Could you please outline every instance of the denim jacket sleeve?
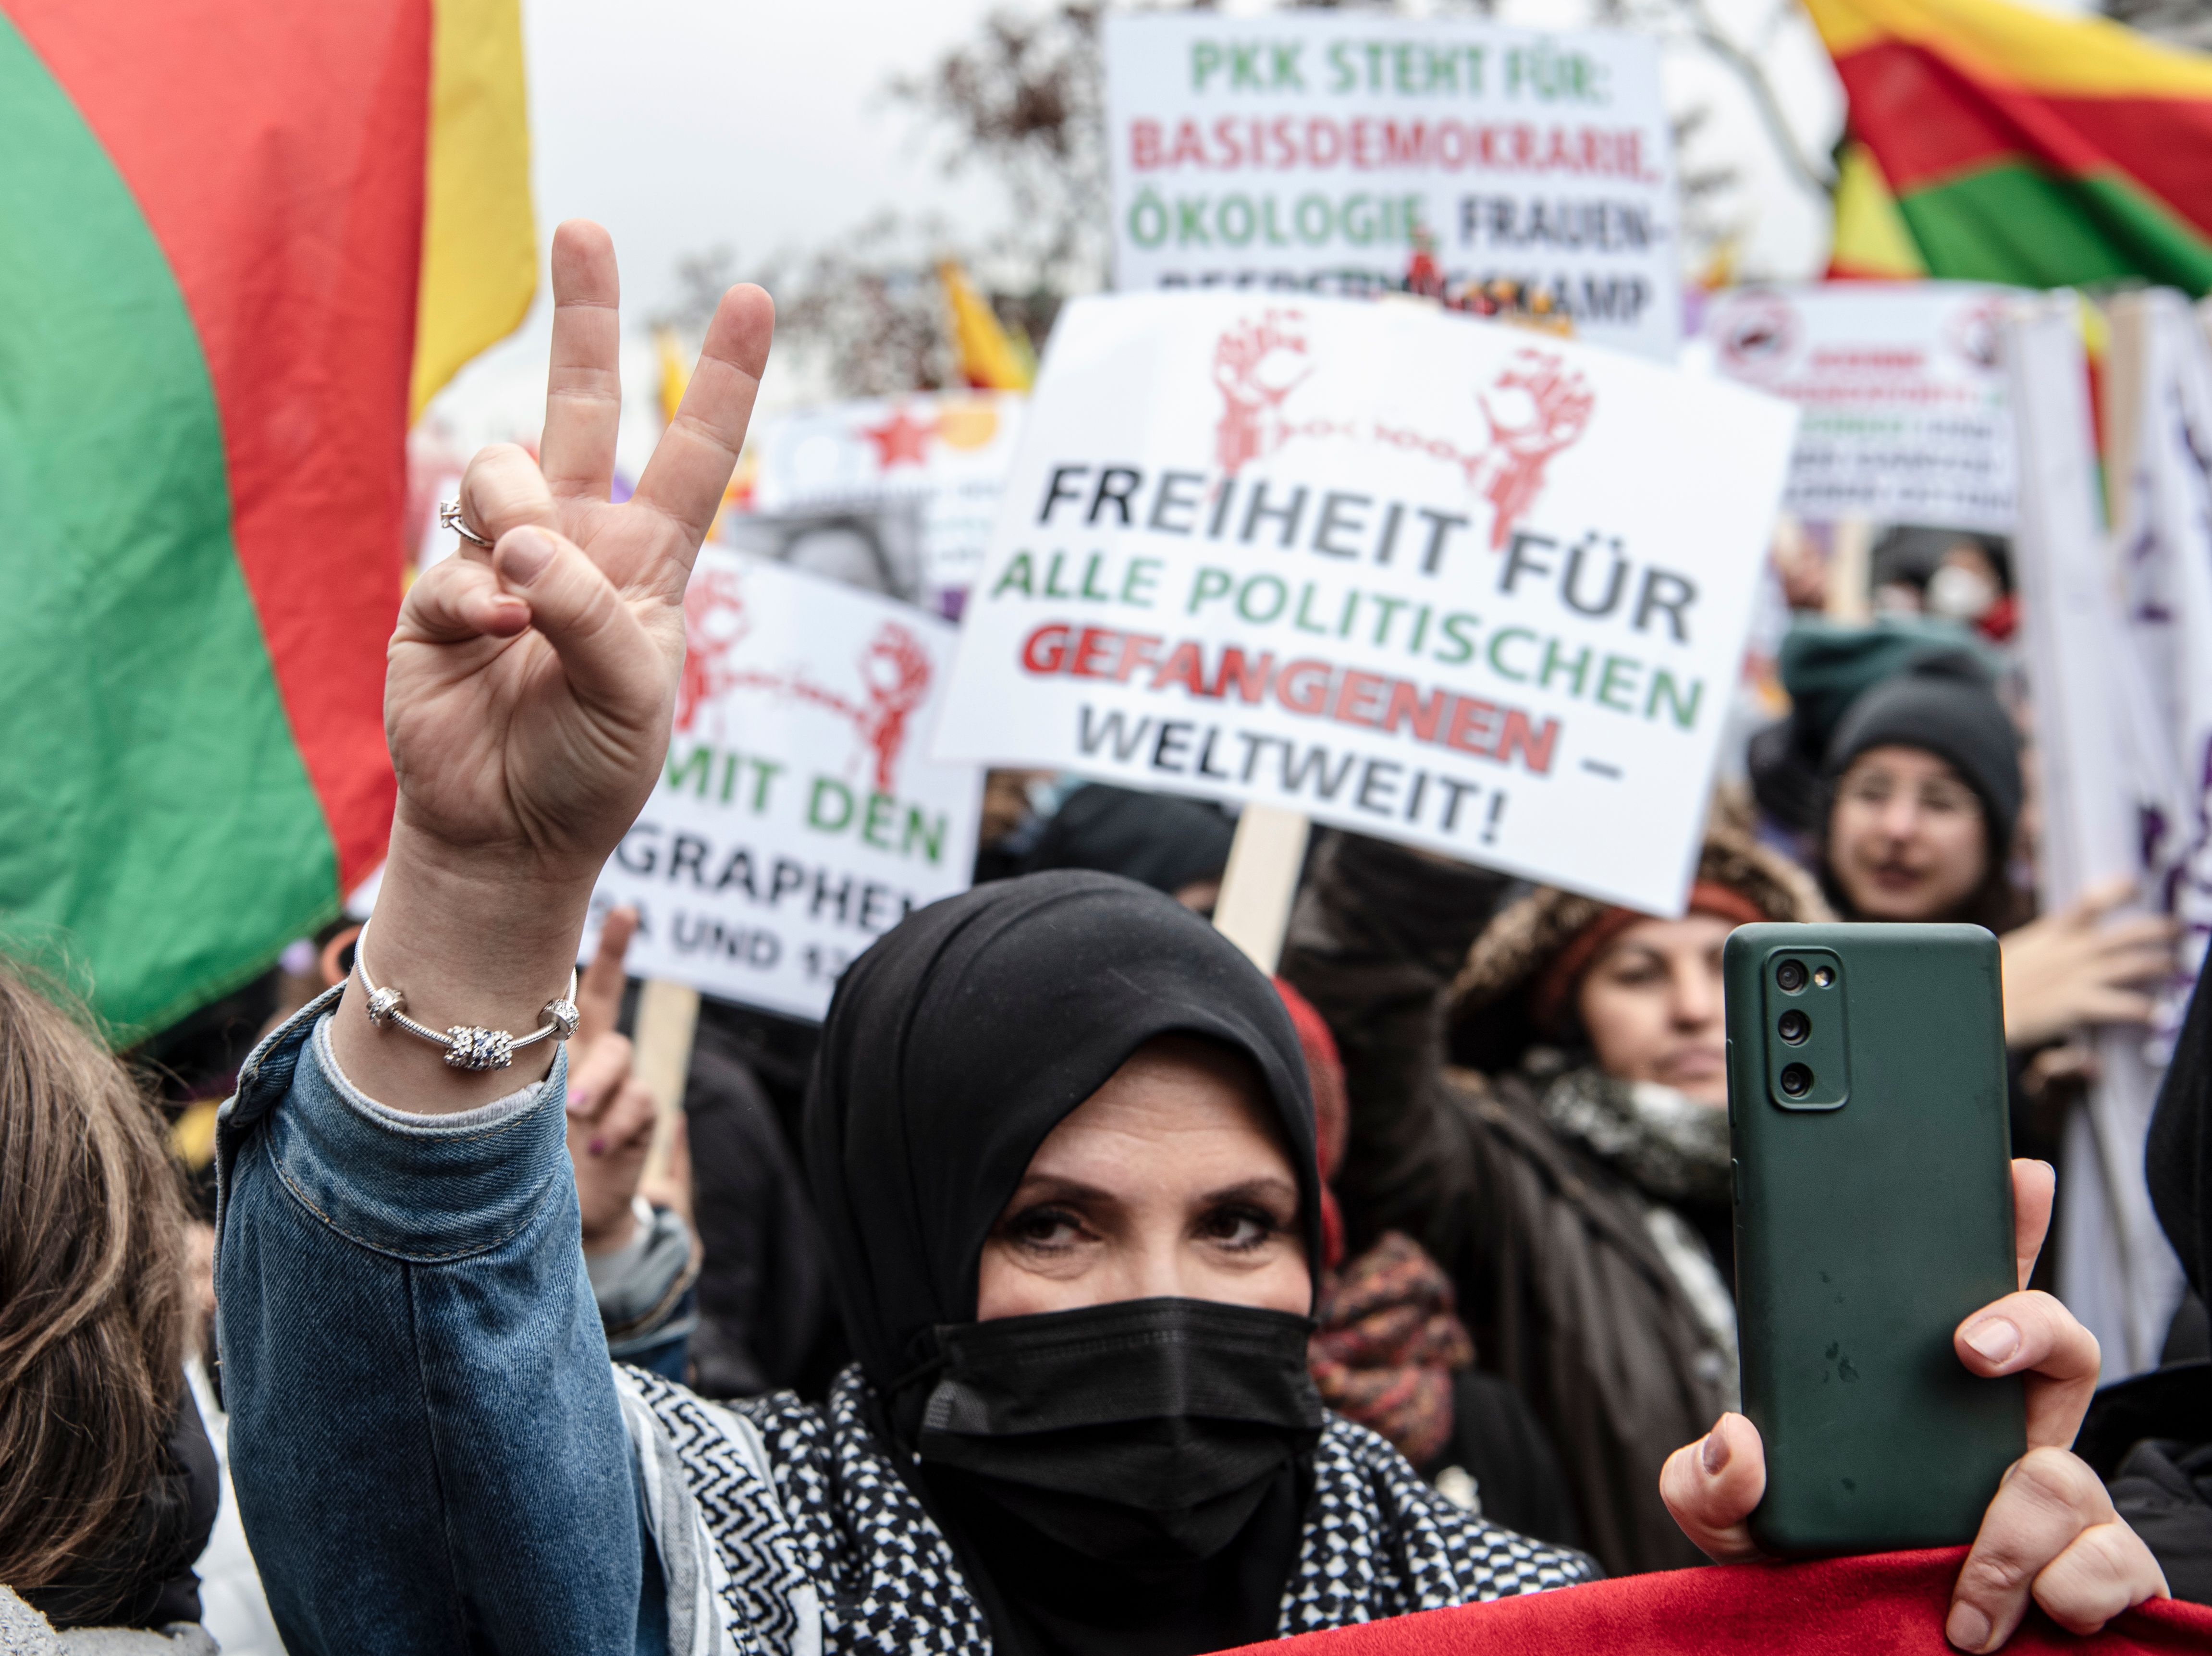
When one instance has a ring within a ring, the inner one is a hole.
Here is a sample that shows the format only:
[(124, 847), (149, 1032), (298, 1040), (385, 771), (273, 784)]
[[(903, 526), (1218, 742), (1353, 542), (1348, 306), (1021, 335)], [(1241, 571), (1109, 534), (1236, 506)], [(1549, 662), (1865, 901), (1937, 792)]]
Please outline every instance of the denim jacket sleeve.
[(564, 1148), (565, 1052), (546, 1081), (465, 1114), (410, 1116), (370, 1101), (348, 1084), (330, 1053), (326, 1022), (338, 990), (305, 1009), (255, 1051), (218, 1120), (217, 1277), (221, 1370), (239, 1506), (283, 1641), (293, 1653), (603, 1652), (660, 1650), (665, 1635), (661, 1585), (642, 1516), (639, 1477), (580, 1249), (573, 1174)]

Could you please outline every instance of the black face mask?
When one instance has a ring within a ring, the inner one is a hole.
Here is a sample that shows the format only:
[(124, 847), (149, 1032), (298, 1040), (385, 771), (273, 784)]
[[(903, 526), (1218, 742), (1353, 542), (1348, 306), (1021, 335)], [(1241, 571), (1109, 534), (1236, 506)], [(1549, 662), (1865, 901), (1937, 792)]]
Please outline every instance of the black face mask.
[(941, 1363), (921, 1415), (918, 1455), (1066, 1546), (1094, 1559), (1127, 1562), (1211, 1558), (1241, 1532), (1281, 1472), (1316, 1442), (1325, 1416), (1306, 1367), (1311, 1319), (1288, 1313), (1185, 1299), (1153, 1299), (939, 1328)]

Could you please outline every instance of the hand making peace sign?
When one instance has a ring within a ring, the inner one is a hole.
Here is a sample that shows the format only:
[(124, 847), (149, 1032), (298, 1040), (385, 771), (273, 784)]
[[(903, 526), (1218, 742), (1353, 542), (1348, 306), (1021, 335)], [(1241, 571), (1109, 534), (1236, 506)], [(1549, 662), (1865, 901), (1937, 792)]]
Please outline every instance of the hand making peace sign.
[(612, 243), (599, 226), (572, 220), (556, 231), (551, 257), (556, 307), (541, 460), (509, 444), (479, 451), (462, 481), (464, 516), (497, 547), (489, 553), (464, 542), (461, 555), (432, 568), (410, 591), (391, 649), (385, 721), (400, 785), (399, 820), (459, 851), (492, 854), (534, 872), (593, 876), (649, 792), (665, 749), (684, 643), (682, 601), (689, 573), (738, 458), (769, 348), (774, 307), (759, 288), (737, 287), (723, 296), (684, 401), (629, 502), (609, 503), (619, 416), (617, 278)]
[[(405, 990), (410, 1015), (434, 1028), (467, 1022), (526, 1034), (568, 976), (593, 878), (649, 795), (665, 754), (684, 647), (683, 598), (688, 575), (740, 452), (773, 333), (773, 304), (758, 287), (736, 287), (723, 295), (684, 400), (629, 502), (609, 502), (620, 410), (618, 285), (612, 242), (599, 226), (572, 220), (555, 232), (551, 260), (556, 306), (541, 460), (509, 444), (480, 451), (462, 481), (463, 515), (495, 548), (467, 545), (414, 583), (390, 647), (384, 719), (399, 786), (392, 846), (368, 945), (376, 983)], [(518, 1054), (513, 1071), (446, 1071), (435, 1046), (368, 1024), (362, 994), (347, 994), (336, 1034), (341, 1065), (370, 1095), (419, 1110), (463, 1109), (542, 1075), (550, 1042)]]

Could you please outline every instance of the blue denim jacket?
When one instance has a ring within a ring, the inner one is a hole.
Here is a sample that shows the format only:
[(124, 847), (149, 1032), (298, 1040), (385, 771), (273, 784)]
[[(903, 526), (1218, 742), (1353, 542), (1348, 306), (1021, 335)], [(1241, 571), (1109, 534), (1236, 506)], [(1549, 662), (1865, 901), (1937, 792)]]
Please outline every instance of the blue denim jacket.
[(389, 1110), (349, 1087), (329, 1057), (325, 1018), (343, 990), (331, 990), (289, 1021), (252, 1053), (218, 1120), (217, 1283), (222, 1380), (239, 1507), (283, 1638), (294, 1656), (441, 1652), (660, 1653), (667, 1640), (663, 1586), (602, 1328), (580, 1253), (579, 1210), (564, 1138), (565, 1052), (546, 1081), (464, 1114), (426, 1118)]

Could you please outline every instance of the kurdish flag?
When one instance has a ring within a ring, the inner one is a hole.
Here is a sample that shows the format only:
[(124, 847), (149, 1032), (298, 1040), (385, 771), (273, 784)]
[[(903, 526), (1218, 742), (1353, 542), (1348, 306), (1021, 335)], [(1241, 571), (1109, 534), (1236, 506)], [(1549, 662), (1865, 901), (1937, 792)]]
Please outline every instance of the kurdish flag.
[(404, 434), (412, 412), (469, 356), (520, 322), (537, 279), (516, 0), (0, 0), (0, 946), (86, 979), (118, 1040), (160, 1026), (261, 971), (286, 941), (314, 929), (382, 857), (395, 793), (380, 719), (385, 651), (401, 596)]
[(2200, 294), (2212, 288), (2212, 58), (2173, 49), (2103, 19), (2057, 16), (2002, 0), (1807, 0), (1849, 96), (1849, 136), (1838, 182), (1832, 275), (1972, 278), (2043, 288), (2136, 276)]

